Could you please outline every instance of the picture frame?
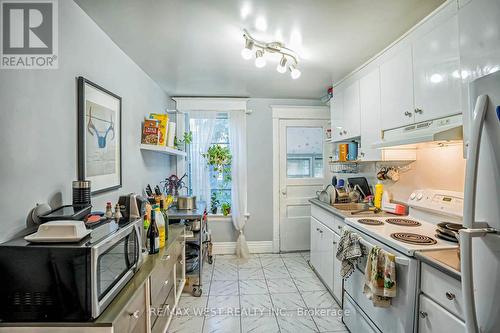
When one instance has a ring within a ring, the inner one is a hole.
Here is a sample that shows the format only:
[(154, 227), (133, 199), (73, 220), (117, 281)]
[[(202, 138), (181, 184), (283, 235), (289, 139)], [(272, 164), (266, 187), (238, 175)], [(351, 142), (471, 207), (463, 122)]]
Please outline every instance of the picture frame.
[(77, 90), (78, 100), (77, 104), (78, 114), (78, 180), (91, 180), (92, 195), (114, 190), (122, 187), (122, 98), (106, 89), (79, 75), (77, 79)]

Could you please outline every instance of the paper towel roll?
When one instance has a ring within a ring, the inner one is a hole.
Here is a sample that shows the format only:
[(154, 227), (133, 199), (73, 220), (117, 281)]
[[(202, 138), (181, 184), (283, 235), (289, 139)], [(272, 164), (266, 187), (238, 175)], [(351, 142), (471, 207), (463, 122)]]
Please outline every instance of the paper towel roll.
[(173, 147), (174, 145), (174, 140), (176, 132), (176, 123), (174, 122), (170, 122), (168, 123), (167, 146), (169, 147)]

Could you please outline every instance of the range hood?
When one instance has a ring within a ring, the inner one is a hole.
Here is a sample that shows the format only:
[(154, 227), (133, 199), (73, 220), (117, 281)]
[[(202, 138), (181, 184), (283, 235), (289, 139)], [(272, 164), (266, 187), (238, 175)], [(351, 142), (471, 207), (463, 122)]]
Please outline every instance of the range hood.
[(463, 139), (463, 131), (462, 127), (463, 121), (462, 113), (457, 115), (426, 121), (398, 128), (383, 131), (382, 136), (382, 140), (371, 145), (372, 148), (385, 148), (422, 143), (427, 142), (461, 140)]

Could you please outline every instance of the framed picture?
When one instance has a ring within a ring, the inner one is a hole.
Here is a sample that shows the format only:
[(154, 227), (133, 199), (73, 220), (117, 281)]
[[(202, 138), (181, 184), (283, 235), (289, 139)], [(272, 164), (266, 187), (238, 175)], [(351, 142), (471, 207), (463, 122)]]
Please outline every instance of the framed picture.
[(92, 194), (100, 193), (120, 188), (122, 184), (121, 116), (121, 97), (80, 76), (78, 80), (78, 180), (91, 180)]

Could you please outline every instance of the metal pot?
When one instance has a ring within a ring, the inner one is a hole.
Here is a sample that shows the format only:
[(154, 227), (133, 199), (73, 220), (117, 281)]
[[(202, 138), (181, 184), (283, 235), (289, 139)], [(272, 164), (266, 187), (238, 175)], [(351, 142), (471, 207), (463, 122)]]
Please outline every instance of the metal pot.
[(180, 210), (191, 210), (196, 209), (196, 196), (179, 196), (177, 199), (177, 209)]
[(201, 220), (191, 220), (187, 222), (188, 224), (188, 228), (192, 231), (199, 231), (201, 228)]

